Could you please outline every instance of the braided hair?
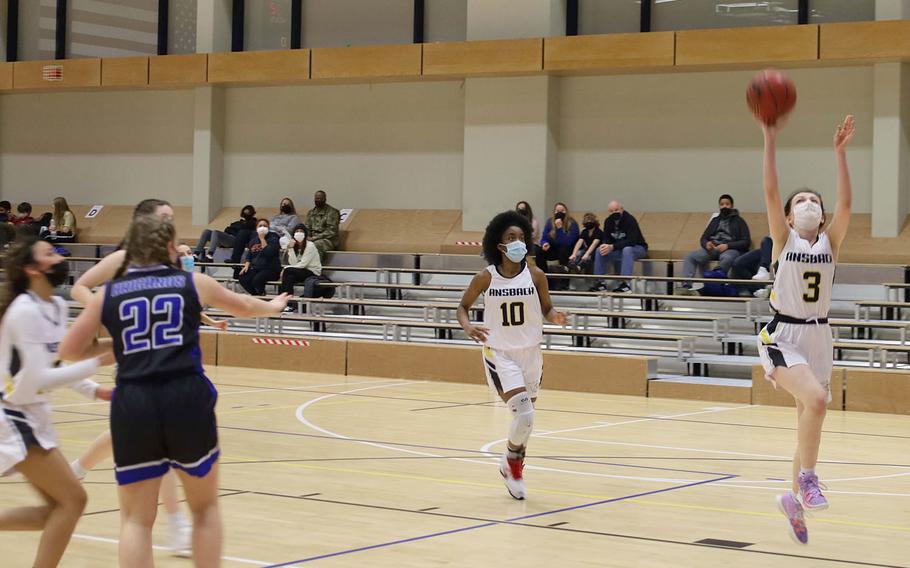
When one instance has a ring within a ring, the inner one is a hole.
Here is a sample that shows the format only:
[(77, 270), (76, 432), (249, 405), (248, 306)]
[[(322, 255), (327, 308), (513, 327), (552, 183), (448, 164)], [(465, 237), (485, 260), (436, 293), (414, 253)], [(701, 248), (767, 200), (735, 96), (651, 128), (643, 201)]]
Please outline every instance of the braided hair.
[(126, 253), (124, 260), (115, 277), (119, 277), (123, 275), (131, 264), (146, 265), (163, 264), (170, 267), (177, 267), (170, 257), (169, 245), (174, 243), (176, 239), (176, 230), (172, 218), (155, 215), (142, 215), (135, 218), (131, 223), (127, 231), (124, 246)]

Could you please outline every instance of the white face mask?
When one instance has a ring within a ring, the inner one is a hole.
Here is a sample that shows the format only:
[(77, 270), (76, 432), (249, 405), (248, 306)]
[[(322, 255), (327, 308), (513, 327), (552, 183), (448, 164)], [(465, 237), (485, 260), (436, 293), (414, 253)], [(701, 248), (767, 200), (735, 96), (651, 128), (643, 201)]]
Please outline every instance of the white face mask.
[(806, 200), (797, 204), (793, 207), (794, 225), (798, 230), (807, 231), (818, 229), (821, 223), (822, 215), (822, 210), (819, 204), (813, 201)]
[(302, 242), (306, 239), (306, 234), (302, 232), (298, 232), (294, 233), (294, 239), (298, 242)]
[(269, 227), (262, 226), (257, 228), (257, 233), (262, 236), (266, 235), (269, 231)]

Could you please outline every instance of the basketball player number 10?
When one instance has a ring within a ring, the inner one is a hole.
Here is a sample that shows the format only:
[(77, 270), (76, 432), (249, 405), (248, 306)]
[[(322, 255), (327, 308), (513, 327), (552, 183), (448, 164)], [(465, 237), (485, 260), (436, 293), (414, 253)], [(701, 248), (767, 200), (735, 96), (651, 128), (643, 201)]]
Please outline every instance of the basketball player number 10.
[(523, 324), (525, 320), (524, 302), (515, 302), (511, 303), (501, 303), (502, 321), (502, 326), (504, 327), (524, 325)]

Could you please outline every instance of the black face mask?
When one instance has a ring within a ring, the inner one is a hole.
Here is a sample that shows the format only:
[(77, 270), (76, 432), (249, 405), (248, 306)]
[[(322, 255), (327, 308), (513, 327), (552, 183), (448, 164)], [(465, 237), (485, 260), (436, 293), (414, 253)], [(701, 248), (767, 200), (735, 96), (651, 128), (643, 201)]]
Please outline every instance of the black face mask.
[(618, 223), (620, 220), (622, 216), (622, 212), (618, 212), (611, 214), (608, 218), (609, 221), (613, 223)]
[(281, 213), (286, 214), (286, 215), (292, 213), (292, 209), (290, 205), (286, 204), (282, 205), (280, 209)]
[(326, 202), (322, 200), (318, 200), (314, 201), (315, 208), (323, 208), (326, 204)]
[(564, 220), (566, 217), (566, 213), (562, 212), (558, 212), (554, 214), (554, 219), (560, 220)]
[(69, 275), (69, 268), (67, 260), (64, 260), (52, 266), (49, 270), (44, 273), (49, 283), (54, 287), (60, 286), (66, 282)]
[(597, 227), (597, 223), (593, 222), (588, 222), (584, 224), (585, 229), (589, 230), (589, 231), (594, 229)]
[(719, 212), (720, 217), (728, 217), (733, 209), (727, 208), (721, 208)]
[(527, 209), (522, 208), (515, 210), (521, 215), (527, 217), (529, 216)]

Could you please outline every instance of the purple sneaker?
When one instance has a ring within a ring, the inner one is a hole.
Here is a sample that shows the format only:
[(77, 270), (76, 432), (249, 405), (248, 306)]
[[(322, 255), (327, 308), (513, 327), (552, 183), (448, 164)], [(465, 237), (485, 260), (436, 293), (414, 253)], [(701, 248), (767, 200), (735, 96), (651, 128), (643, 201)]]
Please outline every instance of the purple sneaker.
[(817, 475), (811, 474), (804, 474), (800, 473), (798, 480), (800, 491), (800, 497), (803, 505), (806, 509), (814, 511), (820, 511), (828, 508), (828, 503), (825, 497), (822, 495)]
[(790, 492), (776, 497), (778, 506), (781, 511), (789, 520), (790, 535), (796, 543), (804, 545), (808, 544), (808, 531), (804, 520), (803, 509), (799, 502)]

